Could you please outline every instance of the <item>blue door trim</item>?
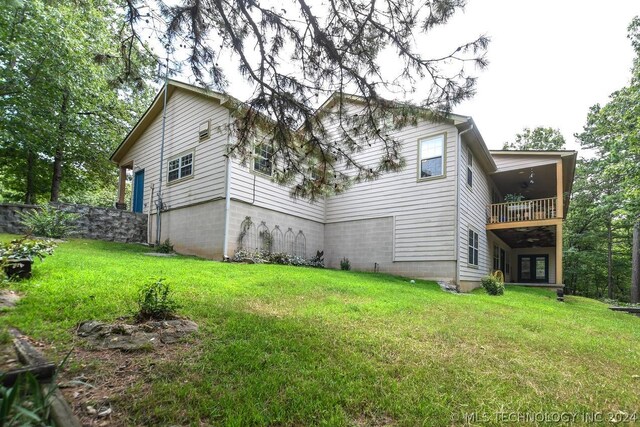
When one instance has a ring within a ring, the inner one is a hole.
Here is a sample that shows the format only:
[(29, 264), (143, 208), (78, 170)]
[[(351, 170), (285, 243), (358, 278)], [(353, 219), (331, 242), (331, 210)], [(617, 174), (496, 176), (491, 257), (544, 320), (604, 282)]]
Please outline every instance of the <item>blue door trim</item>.
[(144, 191), (144, 169), (138, 171), (134, 173), (133, 192), (133, 199), (132, 208), (133, 212), (141, 213), (143, 209)]

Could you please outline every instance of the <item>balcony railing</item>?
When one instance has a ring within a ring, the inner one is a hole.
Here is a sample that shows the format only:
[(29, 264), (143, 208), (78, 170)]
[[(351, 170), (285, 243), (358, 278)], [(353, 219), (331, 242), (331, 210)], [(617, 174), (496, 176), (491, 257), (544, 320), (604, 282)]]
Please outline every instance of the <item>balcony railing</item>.
[(557, 218), (557, 203), (556, 196), (552, 198), (537, 199), (515, 202), (507, 202), (488, 205), (487, 213), (489, 224), (524, 221), (552, 219)]

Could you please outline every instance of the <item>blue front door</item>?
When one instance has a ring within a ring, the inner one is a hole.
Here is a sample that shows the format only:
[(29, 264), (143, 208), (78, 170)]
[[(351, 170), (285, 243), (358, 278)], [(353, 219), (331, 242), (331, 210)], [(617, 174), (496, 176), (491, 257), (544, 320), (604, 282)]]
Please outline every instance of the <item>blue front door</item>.
[(133, 186), (133, 201), (132, 208), (133, 212), (141, 213), (143, 209), (144, 187), (144, 169), (139, 171), (135, 172)]

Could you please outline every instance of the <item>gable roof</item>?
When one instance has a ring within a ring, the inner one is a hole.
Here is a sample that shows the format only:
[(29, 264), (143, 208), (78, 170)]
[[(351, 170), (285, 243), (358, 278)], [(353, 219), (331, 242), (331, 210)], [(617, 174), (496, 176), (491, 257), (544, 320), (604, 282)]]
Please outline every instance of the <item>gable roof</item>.
[[(162, 111), (164, 103), (164, 94), (165, 86), (163, 85), (162, 89), (157, 93), (151, 104), (136, 124), (110, 156), (110, 160), (115, 163), (118, 163), (126, 153), (156, 117)], [(167, 94), (167, 101), (176, 90), (184, 90), (202, 96), (218, 101), (222, 105), (234, 98), (225, 94), (189, 84), (174, 80), (169, 79), (166, 84)]]

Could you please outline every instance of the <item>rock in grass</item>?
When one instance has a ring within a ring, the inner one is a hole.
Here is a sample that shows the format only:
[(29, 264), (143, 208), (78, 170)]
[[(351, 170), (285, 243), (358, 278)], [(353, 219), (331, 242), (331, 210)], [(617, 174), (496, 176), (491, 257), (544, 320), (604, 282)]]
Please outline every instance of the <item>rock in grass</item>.
[(183, 319), (174, 319), (163, 321), (151, 321), (135, 325), (120, 323), (110, 324), (93, 321), (87, 321), (80, 324), (77, 330), (77, 335), (85, 339), (91, 349), (117, 349), (125, 351), (146, 351), (151, 350), (160, 344), (172, 344), (177, 342), (187, 335), (197, 332), (198, 328), (197, 324), (189, 320)]

